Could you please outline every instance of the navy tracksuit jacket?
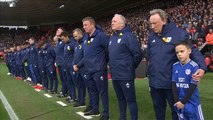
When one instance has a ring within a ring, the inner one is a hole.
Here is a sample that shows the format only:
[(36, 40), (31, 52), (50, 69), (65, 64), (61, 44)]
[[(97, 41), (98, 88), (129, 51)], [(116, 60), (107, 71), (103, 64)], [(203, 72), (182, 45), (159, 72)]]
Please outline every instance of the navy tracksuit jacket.
[(63, 69), (64, 57), (63, 59), (64, 55), (64, 48), (65, 44), (63, 43), (61, 39), (58, 39), (58, 41), (55, 47), (55, 51), (56, 55), (55, 63), (57, 64), (59, 74), (62, 86), (61, 90), (62, 92), (62, 94), (66, 94), (67, 93), (67, 89), (68, 89), (66, 85), (65, 77), (65, 73)]
[(103, 107), (103, 116), (108, 117), (109, 117), (108, 98), (108, 88), (107, 71), (108, 51), (108, 41), (109, 37), (98, 27), (96, 27), (96, 29), (92, 35), (90, 36), (87, 34), (84, 39), (84, 64), (86, 76), (86, 80), (88, 84), (89, 89), (91, 90), (92, 100), (92, 104), (93, 109), (95, 112), (99, 111), (99, 95), (100, 93)]
[[(185, 31), (181, 29), (176, 27), (176, 24), (169, 20), (168, 20), (166, 24), (163, 26), (161, 34), (156, 34), (158, 33), (151, 32), (148, 38), (148, 49), (147, 47), (148, 59), (149, 63), (147, 72), (149, 77), (149, 79), (150, 93), (153, 101), (156, 118), (157, 119), (165, 119), (166, 102), (167, 100), (169, 104), (172, 112), (172, 118), (173, 120), (178, 119), (178, 118), (173, 106), (174, 104), (174, 100), (172, 92), (172, 72), (173, 64), (178, 61), (175, 50), (175, 45), (181, 41), (183, 41), (189, 39), (188, 37), (188, 33)], [(192, 48), (192, 52), (190, 56), (191, 59), (198, 63), (199, 67), (204, 70), (206, 70), (204, 60), (202, 55), (197, 48), (193, 47)]]
[(11, 73), (10, 58), (11, 54), (10, 52), (6, 52), (6, 64), (8, 68), (9, 73)]
[(74, 39), (73, 38), (69, 38), (71, 39), (66, 43), (65, 42), (64, 53), (64, 63), (63, 67), (65, 72), (66, 85), (68, 89), (69, 93), (69, 95), (71, 98), (71, 99), (75, 100), (76, 98), (76, 92), (75, 83), (76, 85), (75, 78), (75, 74), (73, 70), (73, 59), (74, 55), (75, 43), (76, 43)]
[(50, 88), (48, 88), (52, 91), (57, 92), (58, 88), (58, 79), (56, 73), (56, 69), (54, 64), (55, 62), (55, 53), (54, 49), (49, 45), (51, 44), (47, 44), (43, 51), (44, 55), (45, 68), (46, 68), (47, 73), (48, 77), (50, 80)]
[[(156, 33), (152, 32), (149, 36), (148, 41), (148, 49), (147, 47), (149, 65), (148, 65), (149, 85), (152, 87), (156, 88), (171, 89), (172, 83), (172, 67), (174, 63), (178, 61), (175, 51), (175, 46), (178, 42), (189, 39), (188, 38), (188, 33), (185, 31), (181, 29), (176, 27), (176, 24), (172, 22), (168, 22), (163, 28), (162, 32), (160, 36)], [(206, 68), (202, 54), (201, 54), (197, 48), (193, 47), (192, 48), (192, 52), (190, 58), (196, 62), (198, 64), (201, 69), (206, 70)]]
[[(83, 55), (84, 48), (83, 37), (82, 39), (77, 42), (76, 42), (75, 46), (74, 57), (73, 61), (73, 65), (77, 65), (78, 66), (78, 70), (75, 75), (77, 89), (78, 91), (78, 102), (82, 104), (86, 104), (85, 103), (86, 87), (86, 85), (85, 87), (86, 82), (84, 78), (85, 73), (83, 61), (84, 53)], [(89, 100), (90, 98), (89, 104), (90, 102), (89, 106), (90, 104), (91, 106), (91, 94), (89, 94)]]
[(17, 72), (17, 76), (19, 77), (23, 77), (21, 78), (26, 79), (26, 75), (24, 70), (24, 66), (22, 60), (24, 56), (23, 50), (19, 51), (17, 51), (16, 54), (16, 58), (15, 59), (17, 64), (16, 65), (17, 71), (16, 69)]
[(33, 83), (35, 84), (39, 83), (42, 84), (41, 81), (42, 83), (40, 76), (39, 76), (38, 61), (38, 52), (36, 46), (35, 48), (35, 44), (31, 44), (33, 45), (30, 45), (29, 50), (29, 54), (28, 59), (31, 75), (32, 79), (31, 77)]
[(45, 65), (44, 56), (43, 50), (40, 48), (38, 50), (38, 62), (39, 74), (41, 77), (41, 78), (43, 85), (47, 91), (49, 89), (48, 86), (48, 81), (46, 69)]
[(126, 118), (126, 112), (127, 104), (128, 104), (131, 117), (131, 120), (137, 120), (138, 118), (138, 109), (136, 100), (135, 89), (134, 81), (135, 77), (135, 70), (139, 64), (142, 58), (142, 53), (139, 44), (136, 37), (128, 26), (127, 26), (120, 30), (116, 31), (110, 38), (109, 47), (109, 59), (110, 71), (112, 75), (113, 84), (118, 100), (120, 112), (120, 118), (121, 120), (125, 120)]

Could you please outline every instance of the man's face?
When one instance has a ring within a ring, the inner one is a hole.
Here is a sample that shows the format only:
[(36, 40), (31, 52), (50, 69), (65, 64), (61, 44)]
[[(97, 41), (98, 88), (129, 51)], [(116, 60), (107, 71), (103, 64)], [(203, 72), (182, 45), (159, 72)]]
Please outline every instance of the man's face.
[(76, 31), (72, 33), (74, 34), (73, 35), (74, 39), (78, 41), (82, 38), (80, 34)]
[(160, 14), (155, 14), (151, 16), (150, 19), (150, 23), (152, 30), (156, 33), (161, 33), (162, 31), (163, 25), (164, 25), (167, 23), (161, 19), (159, 15)]
[(45, 43), (40, 47), (43, 49), (45, 49), (46, 45), (46, 43)]
[(83, 29), (84, 29), (86, 33), (90, 34), (93, 30), (94, 29), (94, 25), (89, 21), (84, 21), (83, 24)]
[(113, 17), (112, 22), (111, 20), (111, 24), (112, 30), (121, 30), (122, 29), (122, 25), (120, 21), (120, 18), (118, 17)]
[(19, 46), (17, 46), (17, 51), (20, 51), (21, 49), (21, 47)]
[(34, 40), (33, 39), (29, 39), (29, 43), (32, 44), (34, 44)]
[(65, 43), (67, 43), (69, 41), (69, 37), (67, 36), (61, 36), (62, 41)]
[(56, 36), (60, 36), (63, 31), (61, 28), (58, 28), (56, 32)]

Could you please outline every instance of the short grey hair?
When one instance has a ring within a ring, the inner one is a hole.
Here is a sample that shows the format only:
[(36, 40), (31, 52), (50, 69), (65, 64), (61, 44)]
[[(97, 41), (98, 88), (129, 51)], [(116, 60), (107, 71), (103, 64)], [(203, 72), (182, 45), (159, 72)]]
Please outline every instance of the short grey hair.
[(164, 11), (161, 9), (153, 9), (155, 10), (151, 10), (150, 13), (151, 16), (157, 14), (158, 14), (163, 21), (167, 21), (168, 17), (168, 14)]
[(72, 33), (77, 32), (79, 34), (83, 35), (83, 33), (81, 29), (79, 28), (75, 28), (72, 32)]
[(126, 22), (126, 18), (124, 16), (119, 14), (115, 14), (114, 17), (119, 17), (120, 19), (121, 24), (124, 26), (125, 26)]

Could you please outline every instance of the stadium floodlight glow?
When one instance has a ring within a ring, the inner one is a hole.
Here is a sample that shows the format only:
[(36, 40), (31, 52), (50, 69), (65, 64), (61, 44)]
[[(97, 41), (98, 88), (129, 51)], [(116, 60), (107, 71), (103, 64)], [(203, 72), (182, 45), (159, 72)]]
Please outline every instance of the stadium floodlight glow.
[(15, 2), (17, 0), (0, 0), (0, 2), (7, 2), (5, 3)]
[(62, 9), (60, 8), (64, 8), (64, 7), (63, 3), (59, 8)]
[(11, 2), (10, 4), (9, 2), (9, 7), (15, 7), (16, 5), (16, 3), (15, 2)]
[(17, 0), (0, 0), (0, 4), (1, 2), (4, 3), (8, 3), (9, 7), (15, 7), (17, 2), (19, 1)]

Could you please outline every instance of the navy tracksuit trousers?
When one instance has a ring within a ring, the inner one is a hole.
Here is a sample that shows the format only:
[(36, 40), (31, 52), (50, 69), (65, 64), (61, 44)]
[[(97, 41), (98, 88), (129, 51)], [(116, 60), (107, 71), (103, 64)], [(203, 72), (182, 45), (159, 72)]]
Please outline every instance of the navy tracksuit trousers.
[(86, 75), (86, 80), (88, 84), (89, 89), (91, 90), (92, 102), (92, 106), (94, 111), (97, 112), (99, 111), (99, 94), (100, 94), (102, 102), (103, 110), (103, 116), (108, 117), (109, 117), (109, 111), (108, 94), (108, 86), (107, 71), (100, 71), (95, 73), (89, 74)]

